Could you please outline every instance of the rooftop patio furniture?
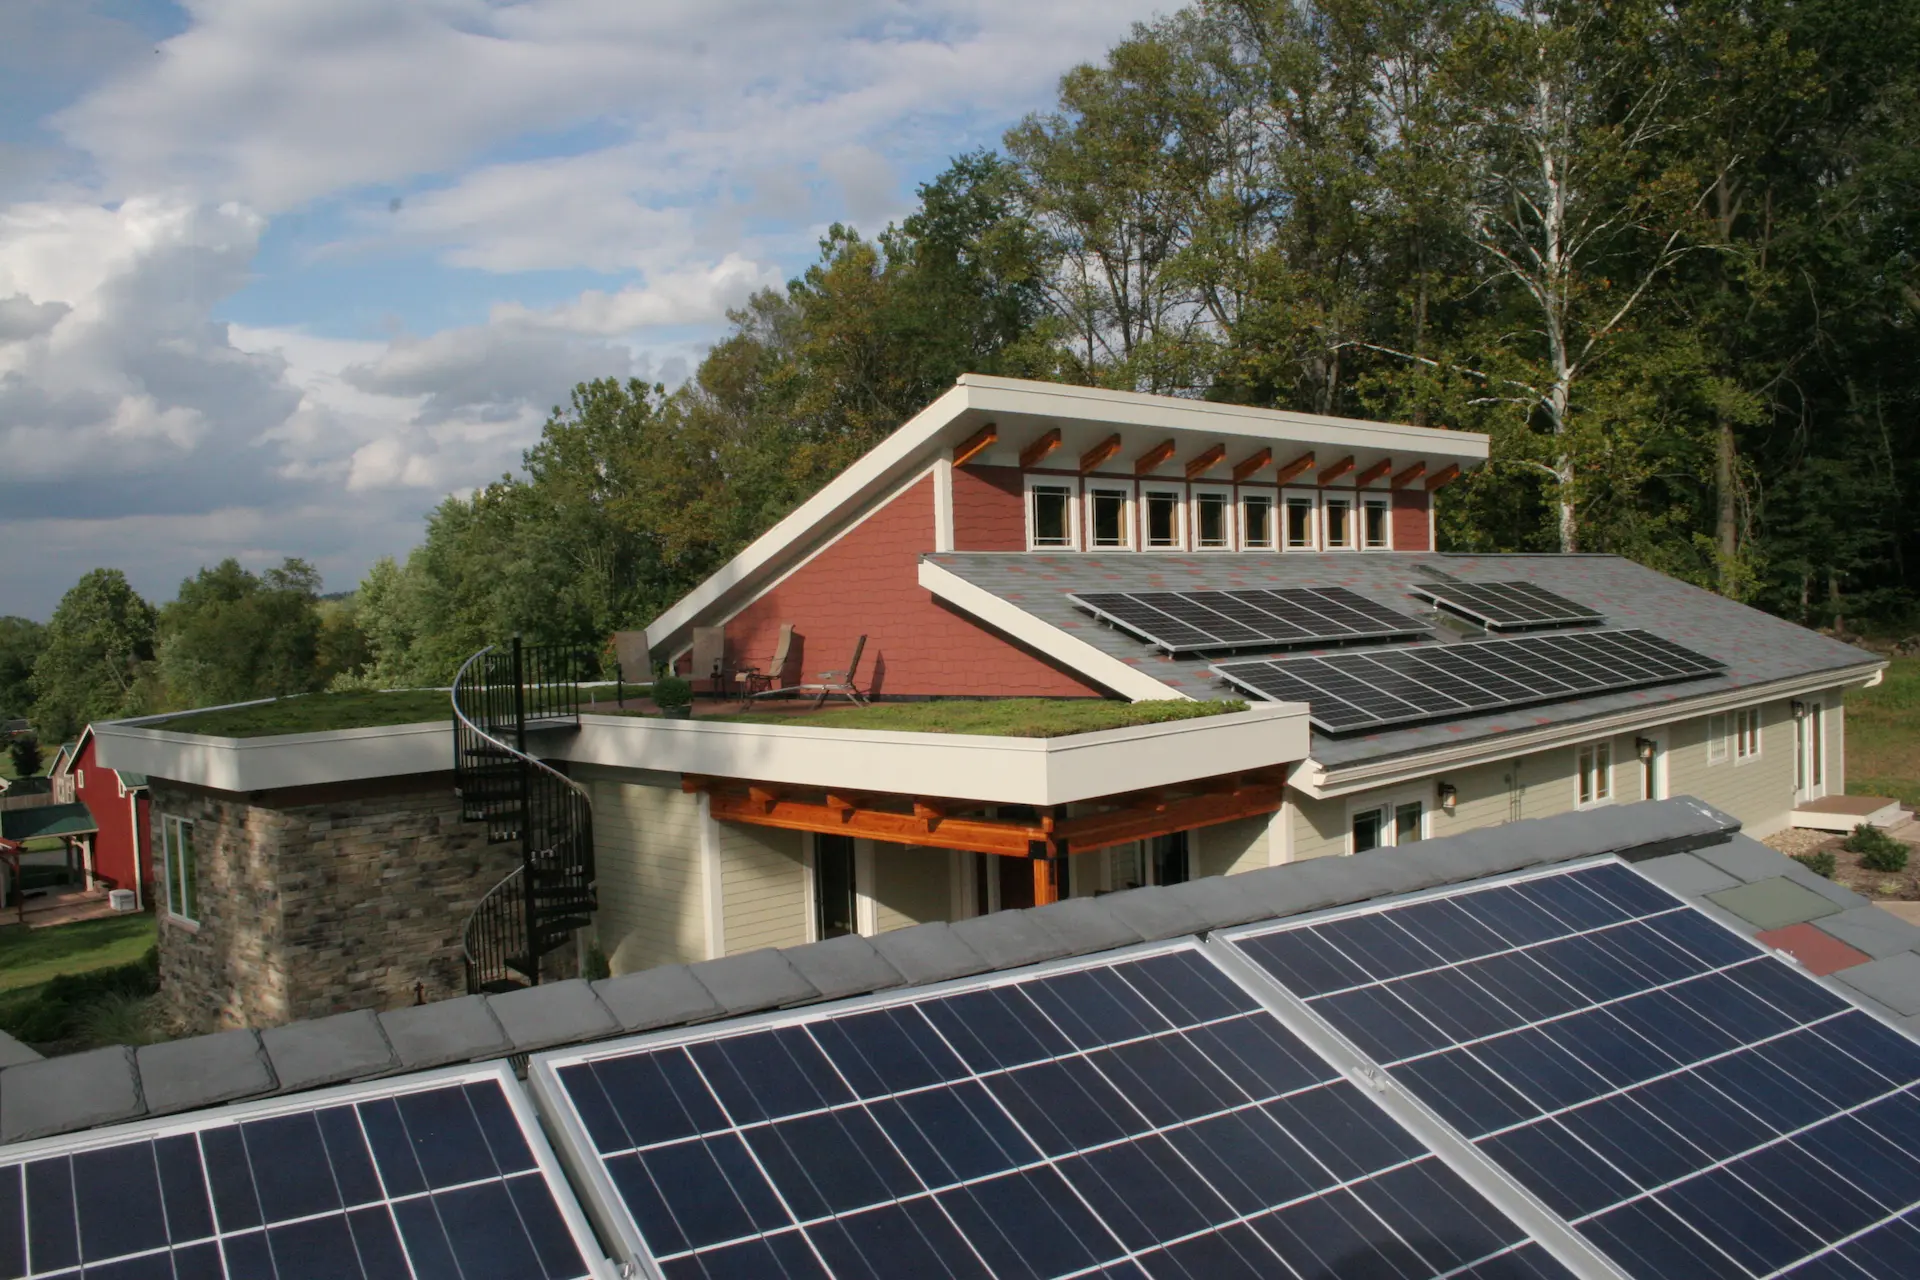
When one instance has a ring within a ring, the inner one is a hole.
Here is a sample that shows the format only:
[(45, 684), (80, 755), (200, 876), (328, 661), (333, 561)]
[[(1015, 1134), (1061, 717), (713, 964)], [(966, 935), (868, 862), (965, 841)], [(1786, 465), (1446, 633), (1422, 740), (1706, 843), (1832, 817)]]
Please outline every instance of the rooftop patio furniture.
[(867, 639), (863, 633), (855, 642), (852, 653), (844, 669), (821, 672), (815, 681), (795, 686), (795, 692), (814, 692), (816, 696), (813, 703), (814, 709), (818, 709), (830, 695), (838, 694), (861, 706), (868, 705), (868, 699), (854, 686), (854, 679)]
[(737, 669), (733, 674), (733, 680), (741, 695), (743, 706), (755, 699), (773, 693), (785, 692), (784, 675), (790, 657), (793, 638), (793, 623), (783, 623), (780, 628), (776, 645), (772, 656), (765, 668), (747, 666)]

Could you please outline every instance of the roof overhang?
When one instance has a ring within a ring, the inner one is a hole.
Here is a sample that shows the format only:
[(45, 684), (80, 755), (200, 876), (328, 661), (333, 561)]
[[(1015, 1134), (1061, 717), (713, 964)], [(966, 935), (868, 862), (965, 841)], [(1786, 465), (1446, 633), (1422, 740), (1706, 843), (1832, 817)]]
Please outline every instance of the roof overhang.
[(1060, 442), (1048, 460), (1071, 470), (1084, 453), (1118, 435), (1121, 441), (1111, 455), (1127, 464), (1171, 438), (1178, 445), (1148, 477), (1185, 480), (1187, 464), (1223, 444), (1218, 462), (1195, 479), (1229, 482), (1235, 467), (1267, 449), (1273, 456), (1259, 474), (1272, 480), (1301, 454), (1314, 453), (1322, 467), (1351, 458), (1346, 479), (1380, 470), (1403, 473), (1418, 462), (1428, 478), (1453, 467), (1465, 472), (1486, 462), (1489, 446), (1487, 435), (965, 373), (956, 385), (881, 442), (646, 627), (648, 649), (673, 653), (687, 642), (690, 627), (724, 616), (841, 532), (877, 499), (942, 459), (992, 423), (996, 441), (970, 460), (977, 464), (1016, 465), (1025, 446), (1057, 429)]

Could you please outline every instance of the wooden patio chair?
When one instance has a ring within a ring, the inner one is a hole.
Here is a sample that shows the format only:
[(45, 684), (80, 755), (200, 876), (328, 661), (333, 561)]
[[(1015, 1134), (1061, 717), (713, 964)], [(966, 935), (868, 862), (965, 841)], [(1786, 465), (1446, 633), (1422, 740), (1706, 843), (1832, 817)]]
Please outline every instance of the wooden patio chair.
[(691, 682), (707, 681), (709, 694), (718, 697), (725, 685), (725, 646), (724, 627), (693, 627), (689, 676)]
[(812, 709), (817, 709), (833, 694), (844, 695), (857, 705), (866, 706), (869, 702), (854, 685), (854, 678), (868, 637), (862, 633), (857, 639), (845, 669), (819, 673), (816, 681), (796, 686), (795, 692), (809, 691), (816, 693)]
[(773, 655), (764, 669), (748, 666), (734, 671), (733, 679), (740, 693), (743, 707), (756, 698), (787, 691), (784, 685), (785, 671), (789, 661), (793, 638), (793, 623), (783, 623), (780, 628), (776, 645)]

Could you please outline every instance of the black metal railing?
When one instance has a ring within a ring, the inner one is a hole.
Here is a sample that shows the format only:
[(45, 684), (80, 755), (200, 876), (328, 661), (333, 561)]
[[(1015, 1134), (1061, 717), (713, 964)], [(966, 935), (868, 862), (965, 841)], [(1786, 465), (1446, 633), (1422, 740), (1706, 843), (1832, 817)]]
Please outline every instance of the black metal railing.
[(518, 843), (522, 866), (491, 889), (469, 918), (463, 936), (468, 991), (494, 991), (539, 983), (541, 958), (562, 946), (589, 921), (596, 906), (591, 809), (585, 789), (527, 751), (528, 731), (578, 726), (579, 682), (591, 659), (577, 650), (558, 646), (524, 646), (517, 638), (509, 647), (476, 652), (461, 668), (452, 687), (456, 785), (466, 820), (485, 823), (489, 843)]

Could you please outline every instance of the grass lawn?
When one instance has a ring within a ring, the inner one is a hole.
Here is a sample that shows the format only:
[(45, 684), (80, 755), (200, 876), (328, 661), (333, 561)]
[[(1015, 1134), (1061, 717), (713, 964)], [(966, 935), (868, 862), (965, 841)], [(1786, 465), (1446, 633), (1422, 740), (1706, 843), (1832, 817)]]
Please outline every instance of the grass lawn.
[(445, 690), (402, 690), (385, 692), (325, 693), (284, 698), (248, 707), (184, 713), (145, 727), (212, 736), (246, 738), (378, 726), (447, 721), (452, 717), (449, 695)]
[(762, 712), (696, 716), (700, 719), (731, 722), (803, 725), (809, 727), (905, 731), (1044, 738), (1202, 717), (1246, 710), (1245, 702), (1228, 700), (1208, 701), (1160, 700), (1132, 703), (1091, 699), (1011, 699), (980, 701), (955, 700), (874, 704), (868, 707), (845, 706), (812, 713)]
[(1910, 806), (1920, 807), (1920, 657), (1893, 658), (1879, 687), (1849, 691), (1846, 696), (1845, 729), (1847, 789), (1850, 794), (1890, 795)]
[(62, 973), (76, 973), (137, 961), (155, 941), (156, 921), (151, 914), (135, 913), (44, 928), (28, 929), (15, 924), (0, 926), (0, 994), (39, 986)]

